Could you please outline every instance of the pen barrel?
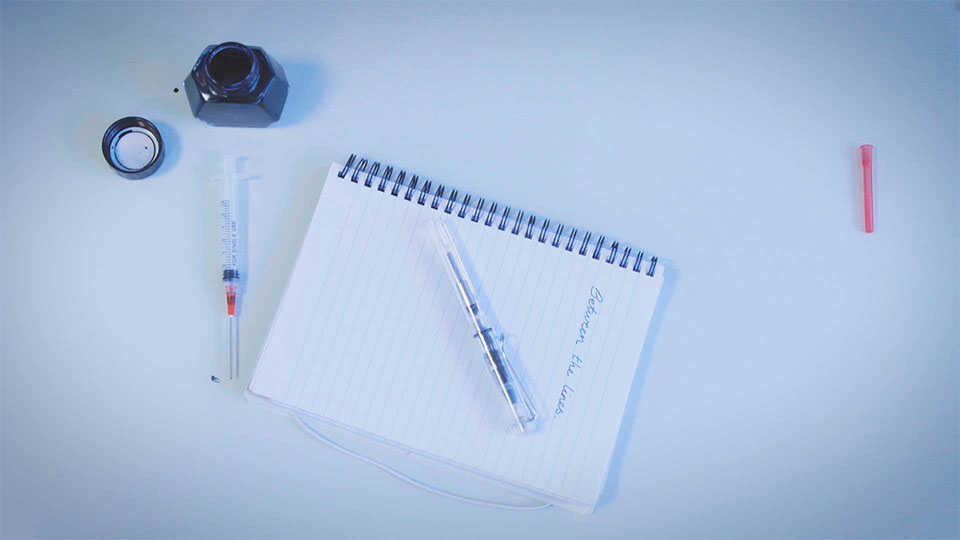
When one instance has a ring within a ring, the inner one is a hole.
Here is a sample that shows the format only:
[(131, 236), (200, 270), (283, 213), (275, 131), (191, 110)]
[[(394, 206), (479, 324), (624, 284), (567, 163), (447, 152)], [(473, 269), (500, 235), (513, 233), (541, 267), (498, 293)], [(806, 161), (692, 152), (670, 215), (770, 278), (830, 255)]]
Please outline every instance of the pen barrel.
[(494, 335), (492, 328), (484, 328), (477, 336), (484, 348), (484, 358), (487, 362), (489, 370), (499, 390), (506, 400), (512, 417), (516, 424), (517, 429), (521, 432), (532, 431), (536, 418), (536, 413), (528, 394), (498, 341)]
[(499, 390), (506, 400), (512, 417), (520, 433), (533, 430), (536, 414), (529, 397), (507, 358), (491, 327), (487, 325), (479, 306), (477, 296), (465, 267), (450, 233), (442, 219), (436, 218), (430, 221), (430, 227), (436, 248), (444, 263), (443, 267), (455, 289), (458, 298), (476, 332), (476, 336), (482, 345), (485, 360)]

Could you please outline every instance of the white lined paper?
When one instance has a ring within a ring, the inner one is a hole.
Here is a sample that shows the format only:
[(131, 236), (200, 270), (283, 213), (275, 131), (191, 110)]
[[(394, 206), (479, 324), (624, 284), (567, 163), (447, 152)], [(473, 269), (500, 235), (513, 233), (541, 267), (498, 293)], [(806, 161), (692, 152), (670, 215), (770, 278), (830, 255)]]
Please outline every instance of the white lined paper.
[[(522, 376), (539, 413), (536, 431), (522, 436), (510, 431), (512, 421), (481, 356), (480, 350), (428, 236), (424, 223), (444, 210), (431, 208), (432, 194), (419, 206), (416, 191), (412, 200), (376, 188), (336, 175), (342, 166), (335, 164), (330, 170), (300, 254), (249, 388), (250, 392), (296, 410), (352, 428), (507, 484), (590, 509), (599, 497), (646, 332), (662, 281), (660, 272), (647, 276), (648, 262), (638, 272), (605, 262), (610, 250), (604, 247), (600, 260), (578, 254), (579, 238), (571, 252), (551, 245), (553, 230), (544, 244), (537, 241), (539, 221), (531, 239), (525, 238), (526, 219), (514, 235), (515, 213), (503, 231), (498, 229), (502, 207), (490, 227), (469, 217), (458, 218), (459, 202), (445, 218), (494, 325), (507, 336), (506, 351)], [(602, 295), (583, 344), (575, 345), (593, 287)], [(555, 412), (563, 384), (574, 386), (561, 415)], [(583, 359), (581, 367), (566, 375), (574, 351)]]

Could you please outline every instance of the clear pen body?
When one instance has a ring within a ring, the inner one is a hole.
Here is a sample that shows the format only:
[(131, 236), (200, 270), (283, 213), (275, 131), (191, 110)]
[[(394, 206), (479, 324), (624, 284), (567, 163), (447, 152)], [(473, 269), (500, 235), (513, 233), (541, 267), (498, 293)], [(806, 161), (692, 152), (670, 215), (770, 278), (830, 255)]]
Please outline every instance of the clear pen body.
[(443, 267), (455, 289), (465, 313), (472, 325), (483, 352), (483, 356), (493, 377), (507, 404), (520, 432), (531, 431), (535, 424), (536, 413), (531, 400), (503, 350), (503, 339), (497, 337), (493, 328), (489, 325), (480, 308), (477, 295), (447, 227), (440, 217), (430, 221), (431, 231), (437, 250), (444, 262)]

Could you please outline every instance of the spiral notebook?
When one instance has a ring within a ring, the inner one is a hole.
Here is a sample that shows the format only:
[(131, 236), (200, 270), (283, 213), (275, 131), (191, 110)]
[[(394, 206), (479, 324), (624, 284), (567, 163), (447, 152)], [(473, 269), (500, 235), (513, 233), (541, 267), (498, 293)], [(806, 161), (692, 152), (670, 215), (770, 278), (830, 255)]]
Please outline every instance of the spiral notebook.
[[(605, 237), (579, 230), (370, 161), (350, 156), (345, 165), (332, 165), (301, 250), (247, 391), (250, 397), (360, 433), (532, 497), (583, 512), (592, 512), (602, 491), (643, 344), (662, 283), (662, 269), (655, 258)], [(512, 432), (512, 421), (430, 239), (425, 223), (440, 214), (450, 229), (495, 328), (504, 333), (506, 350), (538, 410), (537, 426), (530, 434)]]

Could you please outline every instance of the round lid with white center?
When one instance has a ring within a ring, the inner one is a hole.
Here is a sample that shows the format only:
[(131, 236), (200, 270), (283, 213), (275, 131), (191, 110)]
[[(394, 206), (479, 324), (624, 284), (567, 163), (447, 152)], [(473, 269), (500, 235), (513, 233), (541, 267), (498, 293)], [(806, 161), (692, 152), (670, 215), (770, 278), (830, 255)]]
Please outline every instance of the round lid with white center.
[(106, 130), (102, 142), (102, 150), (104, 157), (113, 170), (119, 175), (128, 179), (140, 179), (148, 177), (159, 168), (164, 156), (164, 148), (162, 138), (159, 131), (154, 124), (144, 118), (136, 117), (125, 117), (115, 122)]

